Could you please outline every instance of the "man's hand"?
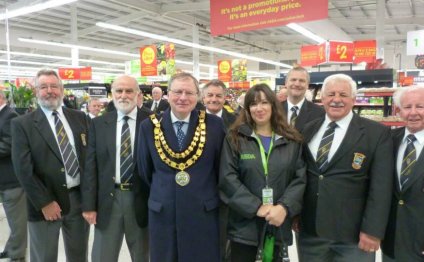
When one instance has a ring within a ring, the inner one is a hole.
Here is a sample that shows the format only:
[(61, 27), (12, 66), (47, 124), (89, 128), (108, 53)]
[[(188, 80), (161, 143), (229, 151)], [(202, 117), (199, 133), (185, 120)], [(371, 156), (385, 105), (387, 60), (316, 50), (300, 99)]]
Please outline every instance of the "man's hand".
[(362, 232), (360, 232), (358, 247), (360, 249), (366, 252), (375, 252), (380, 249), (380, 244), (381, 240), (377, 238)]
[(279, 204), (276, 205), (271, 207), (271, 208), (265, 218), (265, 220), (269, 222), (269, 224), (277, 227), (281, 226), (281, 225), (284, 221), (287, 215), (287, 211), (286, 208)]
[(91, 225), (95, 225), (96, 223), (97, 212), (95, 211), (85, 211), (87, 212), (83, 212), (82, 215), (87, 222)]
[(260, 217), (266, 217), (269, 212), (269, 211), (272, 207), (272, 205), (268, 204), (266, 205), (261, 205), (257, 212), (257, 216)]
[(60, 219), (61, 219), (61, 209), (59, 205), (56, 201), (54, 201), (50, 203), (42, 208), (42, 212), (44, 216), (44, 219), (48, 221), (54, 221)]

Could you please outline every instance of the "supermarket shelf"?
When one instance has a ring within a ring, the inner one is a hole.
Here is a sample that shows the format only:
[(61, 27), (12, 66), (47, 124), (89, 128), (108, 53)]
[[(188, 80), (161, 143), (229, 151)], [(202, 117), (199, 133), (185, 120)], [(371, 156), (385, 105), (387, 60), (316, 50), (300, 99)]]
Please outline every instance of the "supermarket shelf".
[(390, 97), (392, 96), (394, 92), (367, 92), (359, 93), (358, 91), (357, 96), (368, 97)]

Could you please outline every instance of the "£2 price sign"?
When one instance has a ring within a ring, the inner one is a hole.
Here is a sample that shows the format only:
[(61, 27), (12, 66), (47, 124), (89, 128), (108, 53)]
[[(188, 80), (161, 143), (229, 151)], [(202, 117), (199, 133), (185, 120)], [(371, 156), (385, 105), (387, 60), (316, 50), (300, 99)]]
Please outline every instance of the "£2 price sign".
[(353, 62), (354, 50), (354, 46), (353, 42), (352, 42), (351, 42), (329, 41), (329, 57), (328, 62), (347, 63), (351, 63)]

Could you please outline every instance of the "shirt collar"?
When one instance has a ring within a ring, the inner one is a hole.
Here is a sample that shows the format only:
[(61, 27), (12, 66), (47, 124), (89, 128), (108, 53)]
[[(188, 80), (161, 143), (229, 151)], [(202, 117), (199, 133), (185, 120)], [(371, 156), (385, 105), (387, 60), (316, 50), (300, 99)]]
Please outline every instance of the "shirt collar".
[(7, 104), (5, 102), (4, 104), (0, 106), (0, 111), (4, 110), (2, 109), (5, 108)]
[[(343, 118), (337, 121), (334, 121), (337, 123), (337, 127), (342, 129), (347, 130), (350, 123), (353, 117), (353, 113), (351, 110), (348, 115), (347, 115)], [(333, 121), (326, 115), (325, 117), (324, 126), (328, 126), (329, 123)]]
[[(421, 145), (424, 143), (424, 130), (422, 130), (413, 134), (416, 137), (418, 143)], [(412, 134), (407, 128), (405, 128), (405, 132), (404, 137), (402, 141), (404, 142), (406, 141), (406, 137), (410, 134)]]
[(287, 98), (288, 110), (289, 112), (293, 106), (297, 106), (298, 108), (298, 110), (300, 110), (305, 100), (305, 98), (303, 98), (299, 103), (295, 104), (292, 104)]
[[(53, 112), (53, 110), (50, 110), (40, 105), (41, 110), (42, 110), (47, 117), (51, 117)], [(55, 111), (57, 111), (59, 116), (61, 117), (65, 116), (63, 114), (63, 109), (61, 105), (60, 107), (54, 110)]]
[(223, 109), (222, 109), (217, 113), (216, 114), (211, 112), (207, 109), (206, 108), (206, 113), (207, 113), (218, 116), (218, 117), (222, 118)]
[(186, 123), (189, 123), (190, 115), (192, 114), (188, 114), (188, 116), (184, 119), (181, 120), (177, 118), (173, 112), (172, 111), (171, 109), (170, 116), (171, 114), (171, 119), (172, 123), (174, 123), (178, 121), (182, 121)]
[(130, 119), (135, 120), (137, 119), (137, 106), (135, 106), (133, 110), (127, 114), (124, 114), (118, 110), (117, 111), (117, 120), (118, 122), (122, 120), (124, 116), (128, 116)]

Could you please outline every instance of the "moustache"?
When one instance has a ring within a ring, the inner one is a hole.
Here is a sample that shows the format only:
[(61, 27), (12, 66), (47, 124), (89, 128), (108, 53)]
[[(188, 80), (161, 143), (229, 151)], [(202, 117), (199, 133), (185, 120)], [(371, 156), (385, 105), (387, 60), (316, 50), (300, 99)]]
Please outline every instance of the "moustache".
[(331, 102), (330, 105), (330, 107), (334, 107), (339, 108), (343, 107), (346, 105), (342, 102)]

